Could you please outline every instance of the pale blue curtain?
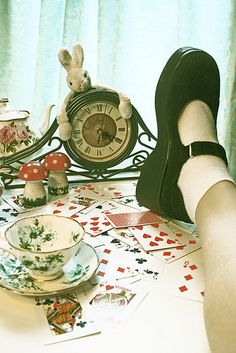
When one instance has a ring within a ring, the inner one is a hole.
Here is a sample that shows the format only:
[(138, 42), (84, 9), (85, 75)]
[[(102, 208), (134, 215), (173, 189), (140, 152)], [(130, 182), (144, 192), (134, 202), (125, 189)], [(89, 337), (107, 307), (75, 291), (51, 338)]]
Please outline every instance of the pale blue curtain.
[(92, 82), (112, 87), (128, 95), (150, 129), (156, 131), (154, 100), (155, 88), (162, 69), (170, 55), (180, 46), (192, 46), (207, 50), (216, 60), (221, 72), (221, 100), (219, 116), (219, 133), (221, 142), (227, 145), (230, 156), (232, 155), (228, 137), (232, 129), (232, 109), (231, 98), (234, 92), (233, 78), (235, 74), (235, 50), (234, 25), (236, 17), (235, 8), (235, 1), (231, 0), (73, 0), (0, 0), (0, 96), (9, 98), (15, 108), (28, 109), (31, 113), (31, 121), (38, 123), (44, 107), (48, 103), (56, 104), (55, 114), (68, 90), (65, 81), (65, 72), (61, 67), (57, 57), (58, 50), (63, 47), (70, 49), (77, 42), (81, 43), (85, 52), (85, 61), (84, 66), (89, 72), (92, 78)]

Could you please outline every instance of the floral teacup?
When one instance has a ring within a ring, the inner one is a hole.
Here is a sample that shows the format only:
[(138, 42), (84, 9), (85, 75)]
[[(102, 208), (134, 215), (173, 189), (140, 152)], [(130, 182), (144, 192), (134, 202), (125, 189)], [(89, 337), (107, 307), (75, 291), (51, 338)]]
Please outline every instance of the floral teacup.
[(57, 278), (63, 273), (63, 268), (68, 261), (75, 255), (80, 245), (80, 242), (84, 234), (84, 229), (77, 221), (71, 218), (53, 215), (37, 215), (39, 216), (26, 217), (19, 220), (6, 229), (5, 234), (6, 239), (11, 248), (11, 252), (16, 258), (20, 260), (21, 264), (29, 269), (29, 273), (33, 278), (41, 280), (49, 280)]

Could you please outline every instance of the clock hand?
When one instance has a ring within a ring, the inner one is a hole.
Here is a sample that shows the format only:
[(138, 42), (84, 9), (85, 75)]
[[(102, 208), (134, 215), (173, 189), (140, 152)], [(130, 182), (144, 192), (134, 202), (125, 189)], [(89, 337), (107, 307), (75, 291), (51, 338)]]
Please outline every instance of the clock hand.
[(100, 129), (97, 130), (98, 136), (97, 144), (101, 143), (100, 142), (100, 141), (102, 134), (102, 130)]
[(106, 103), (102, 119), (101, 120), (101, 124), (100, 129), (97, 130), (99, 131), (97, 131), (99, 135), (98, 137), (97, 144), (101, 143), (100, 142), (101, 137), (103, 133), (103, 129), (105, 121), (105, 117), (106, 117), (105, 113), (106, 111), (107, 105)]
[(112, 135), (108, 132), (104, 131), (103, 130), (101, 136), (102, 134), (102, 139), (105, 140), (107, 139), (112, 142), (115, 138), (116, 137)]

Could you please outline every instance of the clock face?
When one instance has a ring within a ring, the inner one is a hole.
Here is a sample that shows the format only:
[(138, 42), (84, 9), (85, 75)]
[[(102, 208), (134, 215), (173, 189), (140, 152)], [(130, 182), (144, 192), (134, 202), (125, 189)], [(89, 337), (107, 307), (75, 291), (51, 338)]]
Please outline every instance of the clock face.
[(86, 164), (109, 164), (115, 161), (126, 152), (130, 145), (133, 137), (131, 119), (124, 119), (117, 108), (112, 102), (100, 101), (85, 105), (83, 108), (78, 110), (71, 120), (72, 128), (72, 137), (70, 140), (70, 146), (79, 159)]
[(138, 131), (137, 114), (136, 108), (132, 107), (133, 113), (130, 119), (124, 119), (118, 109), (119, 101), (117, 93), (96, 89), (92, 89), (82, 93), (78, 94), (71, 98), (67, 107), (67, 114), (72, 127), (72, 135), (70, 139), (65, 142), (64, 146), (70, 157), (78, 164), (85, 167), (99, 169), (105, 169), (118, 164), (128, 157), (137, 142)]

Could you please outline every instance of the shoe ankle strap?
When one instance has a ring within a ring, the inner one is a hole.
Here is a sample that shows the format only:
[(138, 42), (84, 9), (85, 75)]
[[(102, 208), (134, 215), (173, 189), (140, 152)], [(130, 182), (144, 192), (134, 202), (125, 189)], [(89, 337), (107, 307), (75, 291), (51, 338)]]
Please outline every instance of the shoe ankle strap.
[(188, 151), (188, 154), (189, 158), (192, 158), (196, 156), (205, 155), (211, 155), (216, 156), (220, 158), (228, 165), (225, 149), (219, 144), (214, 142), (206, 141), (196, 141), (185, 147)]

